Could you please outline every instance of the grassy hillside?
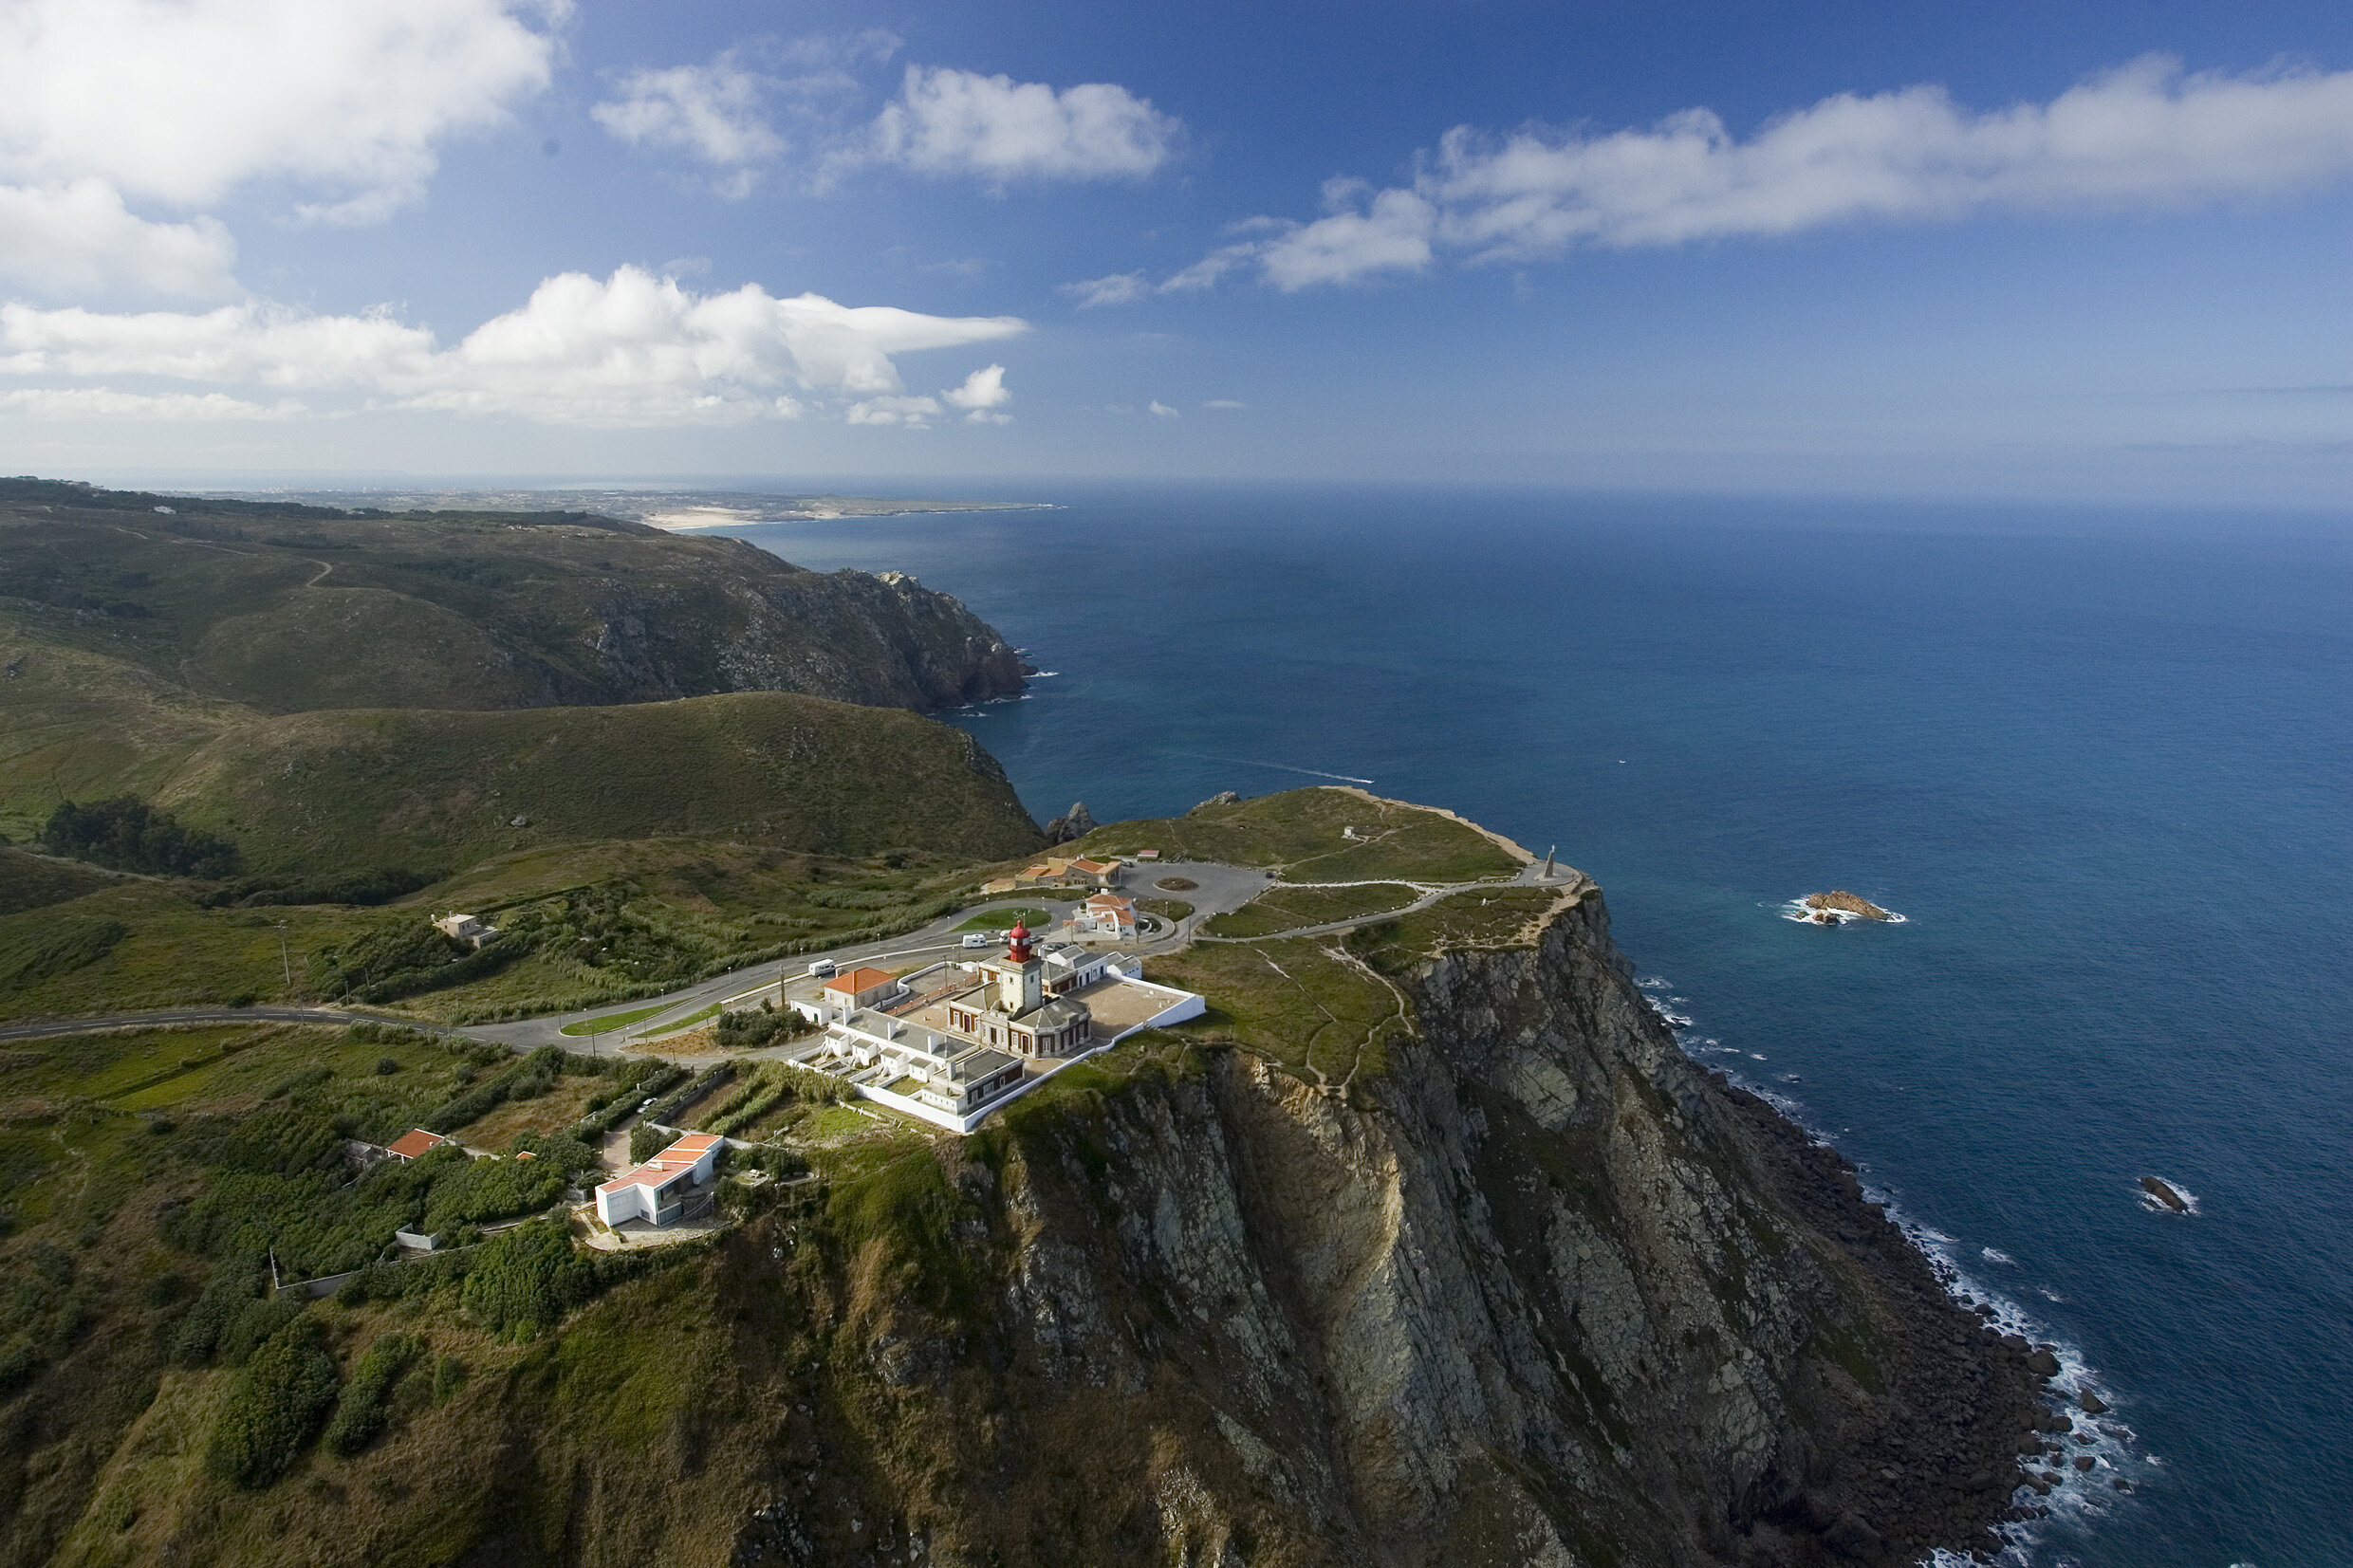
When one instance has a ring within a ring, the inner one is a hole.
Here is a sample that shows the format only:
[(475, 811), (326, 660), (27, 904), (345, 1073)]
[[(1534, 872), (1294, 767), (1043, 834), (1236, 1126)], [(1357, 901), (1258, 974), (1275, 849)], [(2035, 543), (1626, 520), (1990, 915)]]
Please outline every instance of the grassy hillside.
[(1153, 848), (1165, 859), (1190, 858), (1273, 868), (1288, 882), (1328, 883), (1383, 879), (1454, 882), (1515, 874), (1527, 861), (1498, 838), (1445, 811), (1374, 797), (1352, 787), (1314, 786), (1226, 803), (1205, 803), (1180, 818), (1128, 821), (1099, 828), (1071, 847), (1074, 851), (1123, 855)]
[(109, 655), (195, 695), (282, 713), (332, 706), (483, 709), (644, 701), (738, 691), (791, 691), (862, 703), (926, 709), (1019, 689), (1019, 657), (956, 600), (892, 574), (812, 573), (734, 539), (684, 537), (583, 513), (387, 513), (169, 498), (41, 481), (0, 480), (0, 626), (35, 642)]
[(565, 841), (667, 837), (735, 837), (762, 844), (856, 856), (893, 848), (928, 849), (994, 859), (1033, 849), (1039, 837), (995, 762), (963, 732), (911, 714), (777, 693), (745, 693), (653, 704), (484, 713), (380, 710), (316, 711), (242, 726), (193, 752), (158, 791), (157, 800), (186, 821), (235, 839), (250, 868), (264, 875), (391, 865), (449, 872), (510, 851)]

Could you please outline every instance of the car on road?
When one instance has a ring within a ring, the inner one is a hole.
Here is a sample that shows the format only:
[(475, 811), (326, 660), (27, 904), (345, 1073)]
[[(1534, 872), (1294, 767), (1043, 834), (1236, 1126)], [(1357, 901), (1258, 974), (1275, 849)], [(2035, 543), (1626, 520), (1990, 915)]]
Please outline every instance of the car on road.
[(831, 978), (837, 975), (839, 971), (838, 966), (834, 961), (822, 959), (809, 964), (806, 972), (807, 976), (814, 978)]
[(644, 1099), (638, 1108), (638, 1113), (641, 1114), (653, 1107), (658, 1101), (658, 1097)]
[(961, 945), (967, 949), (986, 948), (992, 945), (994, 938), (985, 932), (973, 932), (963, 935)]

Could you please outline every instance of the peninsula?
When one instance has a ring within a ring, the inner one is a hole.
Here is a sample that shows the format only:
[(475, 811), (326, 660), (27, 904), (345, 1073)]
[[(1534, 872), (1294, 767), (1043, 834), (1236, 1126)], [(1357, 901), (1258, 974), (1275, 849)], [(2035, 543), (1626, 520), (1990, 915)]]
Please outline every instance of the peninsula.
[[(845, 586), (775, 600), (796, 569), (606, 520), (376, 519), (257, 509), (157, 513), (171, 501), (33, 492), (0, 519), (11, 577), (1, 697), (43, 726), (0, 767), (15, 845), (0, 848), (0, 1058), (12, 1295), (0, 1332), (0, 1541), (17, 1561), (936, 1563), (1898, 1564), (1939, 1548), (1989, 1551), (2066, 1476), (2018, 1468), (2071, 1419), (2041, 1397), (2058, 1364), (1957, 1304), (1839, 1156), (1681, 1050), (1615, 946), (1593, 881), (1442, 810), (1323, 786), (1047, 838), (970, 738), (901, 709), (770, 688), (639, 700), (644, 684), (781, 671), (882, 697), (1004, 645), (951, 600)], [(512, 659), (435, 663), (374, 710), (303, 706), (330, 679), (286, 655), (332, 584), (339, 615), (437, 613)], [(547, 620), (510, 619), (522, 573), (590, 576), (634, 550), (636, 590), (771, 618), (649, 618), (642, 662), (602, 659), (599, 597), (546, 592)], [(855, 657), (794, 618), (894, 601)], [(832, 663), (750, 657), (759, 639), (834, 650)], [(517, 705), (566, 679), (589, 700)]]

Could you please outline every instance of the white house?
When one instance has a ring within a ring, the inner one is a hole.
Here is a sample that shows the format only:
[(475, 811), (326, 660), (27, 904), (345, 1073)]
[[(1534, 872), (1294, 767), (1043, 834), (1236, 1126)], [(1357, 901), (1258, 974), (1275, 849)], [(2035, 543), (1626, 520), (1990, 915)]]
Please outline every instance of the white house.
[(498, 928), (488, 925), (472, 913), (453, 913), (435, 919), (432, 923), (438, 932), (454, 940), (466, 942), (477, 949), (501, 933)]
[(598, 1187), (596, 1194), (598, 1216), (605, 1225), (612, 1226), (641, 1217), (659, 1227), (679, 1219), (691, 1199), (703, 1195), (695, 1190), (709, 1184), (724, 1138), (709, 1134), (691, 1134), (676, 1141), (637, 1168)]

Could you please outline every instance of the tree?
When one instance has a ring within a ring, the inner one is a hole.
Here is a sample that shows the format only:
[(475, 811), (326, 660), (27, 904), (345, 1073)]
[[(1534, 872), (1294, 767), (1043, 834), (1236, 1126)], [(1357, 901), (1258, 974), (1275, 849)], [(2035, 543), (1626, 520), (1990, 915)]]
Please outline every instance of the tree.
[(207, 1462), (213, 1471), (248, 1489), (264, 1489), (284, 1475), (309, 1442), (338, 1392), (335, 1363), (319, 1345), (319, 1323), (306, 1316), (278, 1332), (250, 1357), (237, 1377), (216, 1421)]

